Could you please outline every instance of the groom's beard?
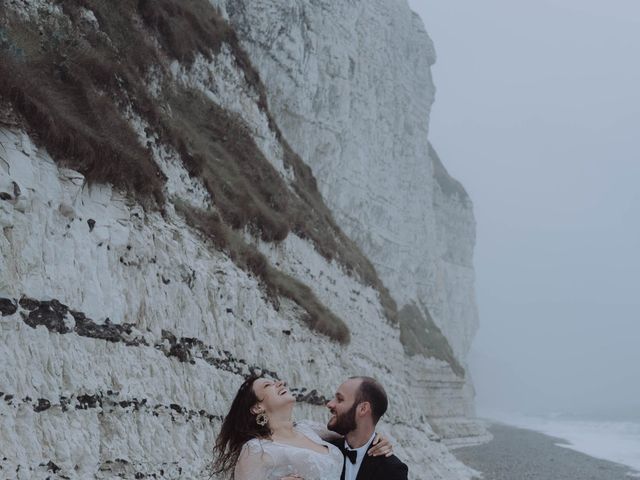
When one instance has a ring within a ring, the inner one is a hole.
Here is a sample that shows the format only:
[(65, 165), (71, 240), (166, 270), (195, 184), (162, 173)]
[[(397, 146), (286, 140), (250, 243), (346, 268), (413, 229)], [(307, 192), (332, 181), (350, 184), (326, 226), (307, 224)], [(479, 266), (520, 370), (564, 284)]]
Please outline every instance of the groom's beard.
[(342, 414), (336, 414), (335, 418), (328, 423), (327, 426), (328, 429), (337, 433), (344, 436), (348, 433), (355, 430), (357, 426), (356, 423), (356, 411), (357, 405), (354, 401), (354, 405), (347, 411)]

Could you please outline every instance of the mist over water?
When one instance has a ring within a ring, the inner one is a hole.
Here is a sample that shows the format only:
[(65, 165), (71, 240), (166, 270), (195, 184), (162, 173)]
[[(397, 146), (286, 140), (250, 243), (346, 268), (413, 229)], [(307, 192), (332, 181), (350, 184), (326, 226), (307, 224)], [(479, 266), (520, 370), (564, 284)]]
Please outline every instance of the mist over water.
[(477, 223), (476, 272), (481, 325), (469, 359), (476, 386), (478, 413), (504, 411), (539, 415), (560, 414), (600, 420), (640, 420), (640, 141), (640, 2), (629, 0), (582, 0), (519, 2), (503, 0), (443, 2), (434, 0), (409, 0), (411, 7), (421, 15), (439, 56), (433, 71), (437, 92), (431, 119), (430, 138), (450, 173), (464, 184), (474, 202)]

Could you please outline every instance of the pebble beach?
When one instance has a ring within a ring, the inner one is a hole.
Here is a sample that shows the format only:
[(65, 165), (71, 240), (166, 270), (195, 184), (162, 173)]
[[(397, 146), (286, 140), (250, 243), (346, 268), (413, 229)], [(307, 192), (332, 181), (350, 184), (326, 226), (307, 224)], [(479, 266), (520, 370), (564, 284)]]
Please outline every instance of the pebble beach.
[(640, 474), (623, 465), (591, 457), (559, 445), (567, 445), (564, 440), (532, 431), (495, 423), (490, 425), (489, 429), (494, 436), (492, 441), (483, 445), (454, 449), (455, 456), (465, 464), (482, 473), (482, 480), (630, 480), (634, 478), (640, 478)]

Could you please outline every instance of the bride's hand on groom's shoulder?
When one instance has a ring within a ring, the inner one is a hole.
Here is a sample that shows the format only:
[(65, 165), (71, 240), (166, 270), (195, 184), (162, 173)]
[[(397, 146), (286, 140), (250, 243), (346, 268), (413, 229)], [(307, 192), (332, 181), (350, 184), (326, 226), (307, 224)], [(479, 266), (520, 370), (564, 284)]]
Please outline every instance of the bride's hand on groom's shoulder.
[(295, 475), (290, 475), (285, 477), (281, 477), (281, 479), (279, 480), (304, 480), (304, 478), (302, 476), (293, 474)]
[(367, 451), (368, 455), (373, 456), (383, 456), (388, 457), (393, 455), (393, 447), (391, 443), (388, 438), (377, 432), (372, 443), (373, 446)]

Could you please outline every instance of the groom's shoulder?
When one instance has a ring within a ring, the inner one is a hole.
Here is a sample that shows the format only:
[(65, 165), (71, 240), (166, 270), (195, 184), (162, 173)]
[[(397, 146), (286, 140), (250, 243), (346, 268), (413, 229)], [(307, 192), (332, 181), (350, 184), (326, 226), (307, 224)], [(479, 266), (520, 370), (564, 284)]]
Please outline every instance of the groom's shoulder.
[(408, 466), (397, 457), (394, 455), (387, 457), (383, 456), (373, 457), (369, 457), (369, 462), (371, 466), (375, 468), (378, 477), (393, 480), (406, 480), (408, 473)]
[(392, 455), (388, 457), (375, 457), (380, 458), (382, 462), (386, 467), (391, 468), (395, 470), (408, 470), (407, 465), (403, 462), (395, 455)]

